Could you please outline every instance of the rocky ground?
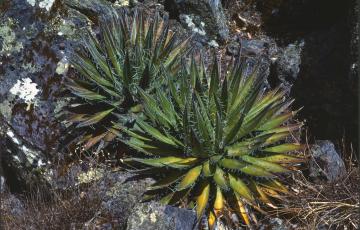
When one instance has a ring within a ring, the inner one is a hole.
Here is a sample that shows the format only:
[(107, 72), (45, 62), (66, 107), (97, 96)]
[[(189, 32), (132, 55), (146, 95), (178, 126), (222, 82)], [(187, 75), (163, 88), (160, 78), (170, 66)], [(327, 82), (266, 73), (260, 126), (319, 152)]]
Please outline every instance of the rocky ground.
[[(359, 38), (357, 32), (355, 1), (322, 1), (297, 0), (281, 1), (234, 0), (222, 1), (198, 0), (113, 0), (0, 0), (0, 145), (1, 225), (6, 229), (182, 229), (194, 229), (196, 224), (194, 211), (167, 206), (162, 206), (155, 202), (140, 203), (140, 196), (150, 179), (133, 180), (131, 175), (108, 163), (92, 158), (69, 155), (72, 149), (66, 148), (67, 139), (66, 128), (58, 119), (66, 102), (63, 98), (62, 82), (71, 72), (68, 61), (69, 54), (78, 44), (80, 32), (90, 26), (97, 16), (104, 13), (102, 5), (111, 5), (115, 7), (141, 8), (149, 13), (158, 10), (171, 19), (171, 28), (183, 37), (193, 35), (192, 47), (199, 49), (215, 49), (227, 59), (240, 54), (250, 58), (261, 56), (263, 60), (262, 65), (268, 72), (268, 88), (273, 87), (281, 83), (291, 97), (296, 98), (295, 108), (304, 107), (297, 119), (306, 120), (307, 128), (301, 139), (309, 144), (310, 161), (303, 171), (293, 174), (294, 191), (298, 198), (286, 205), (286, 213), (278, 212), (260, 222), (259, 229), (326, 229), (345, 225), (350, 229), (359, 227), (359, 202), (355, 193), (359, 178), (356, 157), (358, 142), (358, 97), (357, 46)], [(326, 202), (336, 205), (323, 208), (326, 212), (317, 211), (312, 202)], [(331, 217), (337, 220), (346, 217), (346, 221), (331, 222)], [(229, 229), (220, 223), (217, 229)], [(332, 208), (343, 210), (334, 213)]]

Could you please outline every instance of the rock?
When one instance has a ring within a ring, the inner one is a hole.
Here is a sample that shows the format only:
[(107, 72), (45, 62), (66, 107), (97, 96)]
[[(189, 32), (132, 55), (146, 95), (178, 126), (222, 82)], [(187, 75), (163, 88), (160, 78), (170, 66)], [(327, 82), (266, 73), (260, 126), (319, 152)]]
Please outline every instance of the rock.
[(0, 174), (0, 194), (5, 192), (6, 190), (5, 178), (4, 177), (2, 174), (2, 171)]
[(148, 203), (139, 203), (133, 208), (130, 216), (127, 223), (127, 230), (151, 230), (155, 229), (160, 230), (191, 230), (196, 229), (196, 215), (194, 211), (183, 209), (178, 208), (170, 206), (164, 206), (154, 202)]
[(331, 141), (325, 140), (317, 140), (311, 148), (312, 159), (310, 162), (310, 176), (315, 179), (320, 179), (325, 177), (329, 183), (335, 182), (342, 178), (346, 175), (346, 170), (345, 165), (343, 161), (335, 149), (334, 145)]
[[(225, 224), (223, 221), (218, 221), (216, 225), (216, 229), (219, 230), (235, 230)], [(239, 227), (240, 228), (236, 230), (243, 230), (243, 228)]]
[(146, 187), (150, 185), (153, 181), (149, 179), (138, 179), (134, 180), (133, 177), (134, 175), (124, 172), (112, 172), (108, 169), (106, 170), (100, 170), (102, 176), (99, 175), (95, 177), (95, 181), (90, 183), (91, 186), (84, 192), (90, 197), (101, 197), (101, 214), (104, 216), (109, 216), (116, 222), (114, 228), (117, 229), (124, 229), (127, 224), (128, 218), (130, 214), (130, 210), (133, 210), (135, 205), (136, 205), (140, 202), (142, 193), (146, 191)]
[[(225, 15), (220, 0), (166, 0), (164, 4), (166, 9), (169, 9), (171, 5), (170, 14), (173, 12), (173, 14), (178, 15), (184, 14), (188, 17), (193, 18), (199, 15), (200, 22), (195, 24), (201, 25), (205, 28), (206, 32), (213, 36), (217, 36), (220, 41), (224, 41), (228, 39), (229, 35), (229, 30), (227, 24)], [(168, 8), (166, 6), (170, 6)]]
[(271, 218), (267, 220), (266, 219), (265, 223), (261, 223), (260, 227), (259, 225), (259, 230), (266, 230), (264, 229), (273, 230), (285, 230), (296, 229), (296, 226), (290, 226), (290, 223), (282, 219), (278, 218)]
[(23, 215), (25, 210), (24, 204), (15, 196), (11, 194), (2, 194), (0, 205), (1, 205), (0, 210), (1, 210), (2, 218), (1, 219), (6, 221), (6, 220)]
[(69, 6), (69, 7), (78, 11), (85, 15), (89, 18), (94, 21), (97, 21), (98, 16), (101, 15), (107, 15), (109, 12), (109, 8), (111, 5), (110, 3), (104, 0), (85, 0), (87, 1), (79, 0), (65, 0), (65, 4)]
[[(321, 0), (317, 1), (305, 0), (272, 0), (266, 1), (256, 0), (257, 9), (262, 15), (262, 30), (268, 35), (275, 38), (279, 46), (286, 48), (289, 44), (293, 44), (304, 41), (301, 53), (301, 62), (300, 71), (291, 91), (291, 95), (295, 100), (294, 107), (305, 107), (299, 114), (299, 119), (306, 119), (309, 132), (318, 139), (341, 140), (346, 132), (346, 145), (350, 146), (350, 142), (354, 147), (354, 151), (358, 152), (358, 105), (358, 72), (357, 68), (358, 58), (358, 14), (359, 10), (356, 6), (356, 1), (345, 1), (341, 2)], [(274, 79), (276, 79), (277, 66), (274, 66)]]
[(12, 129), (4, 123), (4, 118), (0, 116), (0, 145), (1, 153), (0, 158), (2, 171), (3, 175), (2, 180), (9, 188), (11, 192), (16, 192), (20, 193), (35, 188), (42, 188), (46, 192), (49, 188), (51, 178), (49, 176), (51, 173), (47, 167), (49, 163), (46, 156), (41, 151), (24, 140)]
[(300, 41), (300, 42), (291, 43), (283, 49), (281, 51), (278, 55), (279, 58), (275, 61), (276, 70), (279, 80), (283, 83), (288, 83), (292, 84), (297, 78), (300, 71), (301, 57), (301, 53), (304, 46), (304, 41)]

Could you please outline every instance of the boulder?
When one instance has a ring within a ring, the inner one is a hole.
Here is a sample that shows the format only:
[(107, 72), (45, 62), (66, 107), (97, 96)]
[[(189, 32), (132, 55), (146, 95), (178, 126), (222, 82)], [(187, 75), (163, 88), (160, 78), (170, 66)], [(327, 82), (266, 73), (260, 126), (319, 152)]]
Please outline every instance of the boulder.
[(344, 162), (336, 150), (333, 143), (327, 140), (317, 140), (311, 148), (311, 153), (312, 157), (309, 168), (310, 172), (310, 176), (316, 180), (324, 178), (330, 183), (335, 182), (342, 178), (346, 175), (346, 168)]
[(196, 215), (194, 211), (183, 209), (178, 208), (170, 206), (164, 206), (158, 203), (154, 202), (150, 202), (148, 203), (140, 203), (136, 205), (133, 209), (127, 222), (127, 230), (151, 230), (155, 229), (160, 230), (191, 230), (196, 229)]

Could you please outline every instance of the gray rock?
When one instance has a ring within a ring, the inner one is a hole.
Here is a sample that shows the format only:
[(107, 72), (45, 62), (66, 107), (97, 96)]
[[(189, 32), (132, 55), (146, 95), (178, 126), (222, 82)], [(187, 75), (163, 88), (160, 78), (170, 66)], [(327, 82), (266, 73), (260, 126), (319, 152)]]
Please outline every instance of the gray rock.
[(90, 187), (86, 193), (91, 197), (101, 197), (101, 211), (102, 215), (109, 216), (114, 220), (116, 220), (116, 226), (121, 229), (124, 229), (130, 214), (130, 210), (133, 210), (135, 205), (140, 202), (142, 194), (146, 191), (146, 187), (148, 187), (153, 181), (149, 179), (135, 179), (131, 178), (135, 175), (129, 173), (118, 171), (120, 172), (110, 172), (108, 170), (103, 172), (102, 177), (92, 182)]
[(228, 27), (226, 23), (226, 18), (220, 0), (168, 0), (166, 5), (171, 5), (173, 10), (177, 11), (177, 15), (183, 14), (200, 16), (201, 22), (198, 24), (203, 24), (207, 32), (212, 35), (218, 36), (221, 41), (227, 40), (229, 36), (229, 31)]
[(335, 149), (334, 145), (331, 141), (325, 140), (317, 140), (311, 149), (312, 159), (310, 162), (310, 177), (317, 179), (326, 178), (328, 182), (335, 182), (342, 178), (346, 175), (346, 170), (345, 165), (343, 161)]
[(6, 187), (5, 180), (4, 176), (0, 174), (0, 194), (5, 192), (6, 191)]
[(151, 230), (155, 229), (160, 230), (190, 230), (195, 229), (196, 225), (196, 217), (195, 212), (190, 210), (182, 209), (170, 206), (164, 206), (154, 202), (148, 203), (140, 203), (136, 205), (132, 211), (127, 223), (127, 230)]
[(278, 218), (270, 218), (270, 219), (266, 221), (266, 223), (261, 224), (259, 228), (259, 230), (263, 230), (267, 229), (274, 230), (286, 230), (295, 229), (291, 227), (290, 227), (288, 223), (282, 219)]
[(284, 83), (287, 82), (292, 83), (296, 80), (298, 75), (300, 71), (301, 57), (301, 53), (304, 46), (304, 41), (300, 41), (302, 42), (296, 42), (285, 47), (279, 54), (279, 58), (275, 62), (277, 74), (280, 81)]
[(9, 217), (13, 216), (17, 217), (23, 215), (25, 210), (23, 202), (21, 201), (15, 196), (11, 194), (2, 194), (0, 205), (1, 206), (0, 210), (1, 210), (3, 216), (1, 217)]

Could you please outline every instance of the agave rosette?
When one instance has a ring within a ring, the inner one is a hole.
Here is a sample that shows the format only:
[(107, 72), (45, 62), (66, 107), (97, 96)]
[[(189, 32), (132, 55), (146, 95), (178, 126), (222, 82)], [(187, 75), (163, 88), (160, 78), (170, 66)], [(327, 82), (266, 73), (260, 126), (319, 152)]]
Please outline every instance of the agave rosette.
[(141, 102), (137, 100), (138, 87), (144, 90), (150, 90), (153, 86), (153, 82), (160, 80), (159, 69), (160, 64), (168, 71), (173, 72), (178, 69), (181, 57), (186, 53), (188, 40), (178, 41), (174, 33), (169, 30), (168, 22), (162, 18), (156, 13), (155, 17), (144, 19), (143, 15), (136, 10), (132, 15), (125, 10), (118, 12), (109, 9), (109, 14), (99, 20), (99, 33), (95, 36), (93, 31), (89, 31), (83, 36), (81, 49), (73, 54), (70, 61), (79, 74), (76, 79), (72, 79), (67, 82), (67, 87), (76, 98), (71, 102), (67, 122), (72, 125), (85, 131), (82, 142), (86, 141), (85, 149), (104, 139), (112, 139), (112, 135), (108, 130), (112, 122), (117, 119), (115, 114), (129, 114), (139, 112)]
[(303, 145), (290, 141), (292, 134), (300, 129), (303, 123), (291, 122), (296, 112), (288, 111), (292, 100), (285, 99), (285, 92), (279, 88), (265, 93), (263, 85), (265, 74), (256, 67), (248, 74), (250, 66), (246, 61), (236, 61), (226, 76), (221, 77), (219, 65), (216, 60), (208, 74), (202, 63), (192, 58), (190, 68), (183, 70), (178, 80), (168, 76), (167, 87), (160, 86), (152, 96), (139, 88), (144, 104), (144, 116), (137, 118), (135, 126), (131, 129), (125, 129), (119, 124), (115, 125), (126, 133), (127, 139), (122, 136), (122, 141), (140, 152), (140, 157), (134, 157), (123, 160), (127, 164), (141, 168), (137, 172), (160, 174), (161, 178), (147, 190), (148, 196), (160, 196), (162, 203), (175, 204), (181, 201), (195, 206), (198, 218), (204, 214), (208, 215), (209, 225), (213, 228), (215, 220), (228, 210), (237, 211), (247, 225), (256, 220), (250, 211), (251, 207), (261, 211), (261, 203), (273, 207), (271, 196), (277, 198), (288, 189), (276, 178), (280, 174), (288, 172), (303, 159), (296, 152), (303, 149)]

